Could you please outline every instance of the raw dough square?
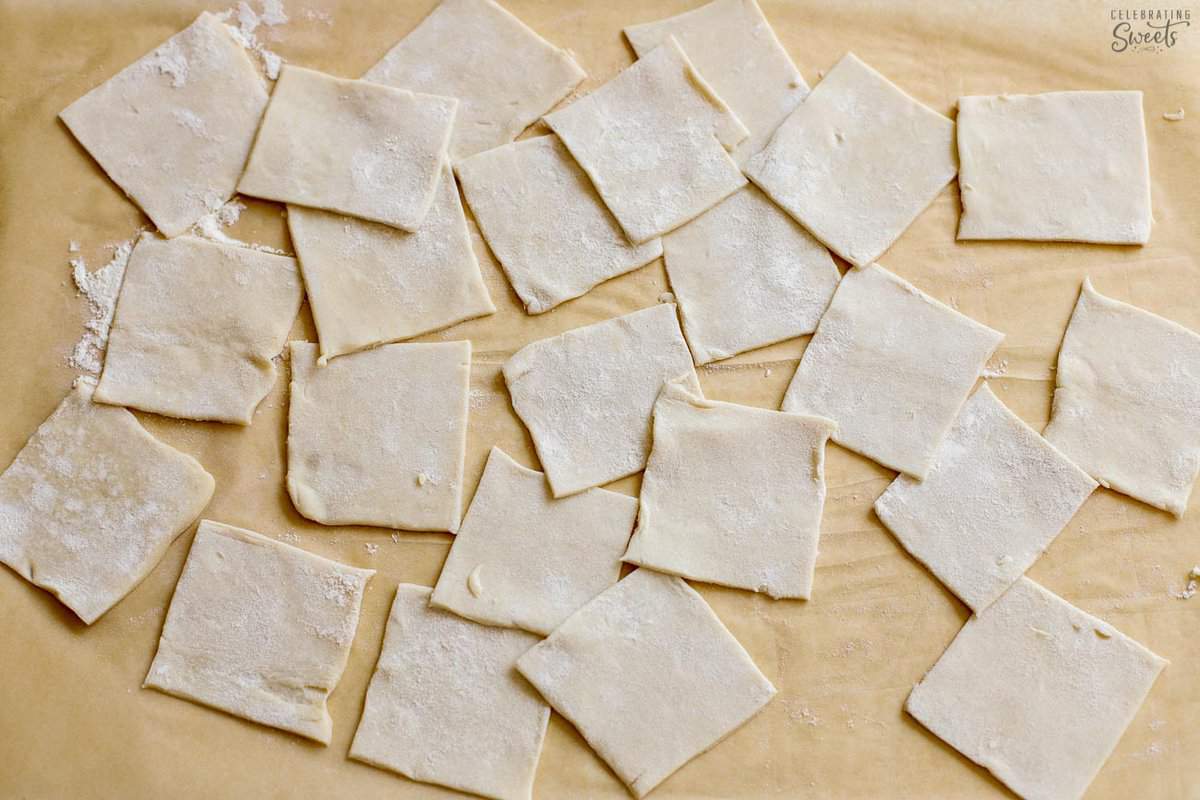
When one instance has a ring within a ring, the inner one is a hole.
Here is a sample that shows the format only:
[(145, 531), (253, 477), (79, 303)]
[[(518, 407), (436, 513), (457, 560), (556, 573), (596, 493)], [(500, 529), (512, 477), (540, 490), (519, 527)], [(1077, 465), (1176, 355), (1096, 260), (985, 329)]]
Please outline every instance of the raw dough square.
[(573, 90), (587, 75), (568, 52), (551, 44), (492, 0), (445, 0), (364, 75), (364, 79), (401, 88), (458, 98), (460, 104), (449, 153), (454, 161), (508, 143)]
[(985, 384), (966, 402), (935, 455), (932, 467), (921, 482), (901, 474), (873, 504), (877, 515), (907, 549), (977, 614), (983, 611), (1012, 585), (1042, 554), (1098, 484), (1004, 406)]
[(303, 516), (326, 525), (370, 525), (409, 530), (456, 531), (459, 525), (467, 427), (471, 346), (468, 342), (392, 344), (338, 358), (319, 366), (316, 344), (291, 342), (292, 379), (287, 442), (288, 458), (287, 488), (296, 507)]
[(827, 419), (707, 400), (678, 380), (665, 385), (654, 409), (653, 446), (642, 481), (637, 528), (623, 559), (630, 563), (686, 578), (764, 593), (774, 598), (806, 598), (810, 596), (825, 496), (824, 459), (825, 444), (836, 425)]
[(734, 160), (741, 164), (767, 144), (773, 132), (809, 93), (809, 88), (767, 21), (755, 0), (715, 0), (695, 9), (665, 19), (624, 28), (624, 34), (640, 58), (673, 35), (700, 72), (751, 133), (733, 152)]
[(497, 447), (492, 449), (478, 488), (433, 590), (431, 604), (484, 624), (521, 628), (545, 636), (586, 602), (619, 579), (623, 553), (637, 515), (638, 502), (634, 497), (594, 488), (563, 499), (554, 499), (542, 473), (522, 467)]
[(169, 608), (157, 652), (143, 685), (328, 745), (333, 729), (326, 701), (342, 676), (356, 630), (364, 588), (375, 571), (341, 564), (247, 530), (204, 519), (199, 527)]
[(652, 409), (664, 382), (686, 375), (690, 386), (699, 392), (698, 380), (672, 304), (663, 304), (576, 329), (525, 346), (504, 363), (503, 372), (514, 410), (528, 429), (555, 498), (611, 482), (644, 469), (649, 452)]
[(1023, 576), (985, 612), (970, 619), (906, 701), (906, 710), (934, 734), (985, 769), (1026, 800), (1061, 800), (1079, 798), (1102, 767), (1167, 662), (1099, 619), (1085, 613)]
[(59, 115), (70, 131), (115, 183), (137, 203), (166, 237), (184, 233), (204, 215), (219, 207), (234, 194), (268, 101), (267, 89), (247, 54), (215, 16), (205, 11), (191, 25), (67, 107)]
[(415, 93), (366, 81), (342, 79), (311, 70), (284, 65), (237, 190), (247, 195), (338, 212), (414, 232), (421, 226), (433, 202), (445, 161), (457, 104), (454, 98)]
[(529, 800), (549, 716), (549, 709), (514, 668), (517, 658), (539, 640), (522, 631), (483, 626), (429, 606), (429, 588), (400, 583), (393, 603), (378, 663), (368, 689), (363, 714), (351, 747), (350, 757), (419, 781), (501, 800)]
[(50, 592), (89, 625), (135, 588), (158, 563), (172, 541), (196, 519), (213, 494), (214, 480), (195, 459), (153, 438), (127, 410), (92, 403), (92, 383), (81, 378), (48, 419), (43, 422), (0, 477), (0, 560), (28, 581)]
[(748, 137), (748, 131), (693, 66), (672, 36), (592, 93), (543, 118), (587, 174), (629, 239), (638, 245), (674, 229), (726, 198), (747, 182), (728, 152)]
[(1182, 517), (1200, 466), (1200, 335), (1157, 315), (1101, 295), (1085, 280), (1059, 352), (1052, 416), (1044, 432), (1044, 437), (1104, 486)]
[(748, 161), (744, 173), (831, 250), (858, 267), (869, 265), (888, 249), (957, 173), (953, 122), (913, 99), (851, 53), (845, 55), (777, 130), (767, 147)]
[(688, 224), (664, 237), (666, 269), (682, 315), (683, 329), (696, 364), (704, 364), (814, 331), (831, 299), (841, 276), (827, 250), (756, 187), (747, 186)]
[(462, 182), (464, 193), (483, 235), (529, 314), (539, 314), (580, 295), (602, 282), (645, 265), (662, 254), (661, 238), (637, 246), (630, 243), (586, 176), (559, 139), (551, 134), (506, 145), (458, 162), (454, 167)]
[(1149, 239), (1152, 221), (1147, 147), (1141, 91), (1074, 91), (1027, 95), (971, 96), (959, 98), (957, 124), (962, 209), (958, 239), (1013, 239), (1128, 244), (1145, 244)]
[(288, 223), (320, 341), (321, 355), (325, 359), (380, 344), (405, 339), (496, 312), (479, 269), (454, 178), (447, 166), (438, 185), (436, 199), (420, 230), (410, 233), (392, 227), (301, 206), (288, 206)]
[(110, 331), (103, 372), (94, 396), (97, 401), (175, 417), (250, 425), (256, 407), (274, 384), (276, 372), (272, 359), (281, 352), (304, 295), (295, 259), (237, 246), (220, 244), (189, 236), (165, 241), (145, 234), (137, 243), (129, 259)]
[(558, 712), (568, 719), (636, 797), (643, 797), (687, 762), (712, 748), (759, 712), (777, 691), (700, 596), (681, 579), (640, 568), (587, 604), (546, 639), (521, 656), (516, 666)]
[(783, 402), (783, 410), (827, 417), (838, 423), (832, 440), (889, 468), (922, 479), (928, 472), (939, 446), (989, 358), (1004, 335), (961, 314), (877, 265), (849, 271), (842, 279), (830, 305), (806, 349)]

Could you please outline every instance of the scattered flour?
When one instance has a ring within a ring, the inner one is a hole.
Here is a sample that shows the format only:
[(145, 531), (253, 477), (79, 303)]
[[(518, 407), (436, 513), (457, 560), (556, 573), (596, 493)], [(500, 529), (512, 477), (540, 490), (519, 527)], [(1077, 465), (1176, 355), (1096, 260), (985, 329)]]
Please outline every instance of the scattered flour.
[(1163, 113), (1163, 118), (1168, 121), (1181, 121), (1185, 119), (1185, 110), (1181, 107), (1176, 111)]
[(365, 543), (364, 548), (369, 555), (373, 555), (377, 554), (379, 549), (379, 545), (374, 543)]
[(1002, 359), (993, 366), (987, 366), (981, 371), (981, 376), (986, 379), (993, 379), (1003, 377), (1007, 372), (1009, 361), (1006, 359)]
[(1172, 596), (1178, 599), (1186, 600), (1195, 596), (1200, 589), (1200, 565), (1192, 567), (1187, 577), (1188, 578), (1186, 586), (1180, 592), (1171, 592)]
[(190, 232), (194, 235), (224, 244), (250, 248), (258, 251), (280, 255), (292, 255), (282, 250), (266, 245), (242, 241), (226, 234), (223, 229), (231, 226), (237, 223), (246, 207), (240, 200), (235, 198), (215, 208), (198, 220), (193, 226)]
[(227, 10), (218, 15), (241, 45), (260, 59), (267, 77), (272, 80), (277, 79), (283, 62), (282, 57), (268, 48), (260, 38), (259, 33), (261, 27), (270, 28), (287, 24), (290, 18), (284, 9), (282, 0), (261, 0), (261, 12), (255, 10), (249, 2), (241, 0), (235, 8)]
[[(107, 264), (94, 272), (89, 272), (86, 262), (80, 255), (70, 259), (73, 279), (79, 293), (86, 298), (89, 310), (89, 319), (85, 322), (83, 334), (68, 358), (68, 365), (86, 374), (98, 375), (101, 371), (115, 307), (129, 257), (137, 236), (109, 246), (114, 253)], [(70, 242), (69, 252), (78, 252), (78, 243)]]

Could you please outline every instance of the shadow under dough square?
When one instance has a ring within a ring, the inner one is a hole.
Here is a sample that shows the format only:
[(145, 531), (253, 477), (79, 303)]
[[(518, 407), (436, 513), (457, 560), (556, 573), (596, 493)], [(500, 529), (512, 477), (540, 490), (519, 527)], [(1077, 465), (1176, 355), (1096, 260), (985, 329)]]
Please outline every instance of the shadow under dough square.
[(458, 162), (455, 167), (467, 201), (483, 235), (528, 313), (538, 314), (585, 293), (602, 282), (645, 265), (663, 253), (660, 238), (640, 245), (631, 244), (587, 177), (557, 136), (549, 135), (504, 145)]
[(128, 410), (92, 403), (92, 382), (79, 378), (74, 388), (30, 438), (0, 477), (0, 560), (29, 582), (50, 592), (89, 625), (134, 589), (159, 562), (169, 545), (197, 518), (213, 494), (214, 480), (195, 459), (153, 438)]
[(398, 773), (411, 779), (500, 800), (529, 800), (550, 714), (548, 706), (514, 668), (518, 657), (539, 641), (536, 636), (522, 631), (485, 626), (429, 606), (430, 589), (403, 583), (398, 586), (387, 623), (382, 650), (368, 688), (362, 714), (349, 754), (351, 758)]
[(291, 382), (287, 446), (288, 459), (287, 486), (293, 502), (302, 516), (327, 525), (366, 525), (409, 530), (456, 531), (459, 525), (466, 440), (471, 360), (470, 341), (392, 344), (335, 358), (319, 366), (316, 345), (306, 342), (291, 342)]
[(837, 63), (778, 129), (765, 149), (746, 162), (745, 174), (825, 245), (855, 266), (864, 267), (880, 257), (957, 174), (953, 121), (919, 103), (849, 52)]
[(911, 555), (921, 562), (973, 611), (980, 614), (1039, 558), (1094, 490), (1097, 483), (1002, 404), (985, 383), (965, 404), (937, 451), (928, 474), (920, 482), (906, 475), (898, 476), (873, 505), (877, 515)]
[(635, 571), (584, 606), (544, 640), (520, 657), (516, 666), (556, 710), (572, 723), (595, 751), (639, 799), (689, 761), (707, 751), (762, 710), (777, 691), (699, 595), (681, 579), (642, 568)]
[(144, 234), (131, 252), (111, 326), (103, 370), (94, 396), (97, 401), (180, 418), (250, 425), (255, 409), (275, 383), (276, 369), (272, 359), (280, 353), (298, 313), (304, 291), (295, 259), (240, 246), (220, 244), (189, 236), (165, 240)]
[(729, 152), (748, 136), (748, 131), (693, 66), (672, 36), (668, 40), (588, 95), (544, 117), (546, 124), (558, 135), (589, 178), (631, 242), (639, 244), (659, 236), (696, 217), (747, 183)]
[(422, 22), (395, 45), (362, 78), (403, 89), (457, 98), (460, 105), (448, 149), (452, 162), (510, 142), (586, 79), (586, 74), (567, 51), (552, 45), (493, 0), (443, 0)]
[(248, 55), (217, 17), (205, 11), (191, 25), (67, 107), (59, 116), (71, 132), (114, 182), (135, 201), (166, 237), (177, 236), (233, 196), (268, 101), (267, 89)]
[(329, 745), (333, 728), (326, 701), (342, 676), (357, 627), (363, 592), (374, 571), (341, 564), (248, 530), (206, 520), (200, 524), (169, 607), (158, 649), (143, 685), (253, 721)]
[(296, 252), (319, 339), (321, 357), (326, 359), (381, 344), (402, 340), (496, 312), (482, 277), (453, 175), (444, 167), (434, 203), (419, 231), (411, 233), (380, 224), (302, 206), (288, 206), (288, 227)]
[(1142, 309), (1101, 295), (1085, 279), (1059, 353), (1051, 418), (1044, 432), (1044, 437), (1104, 486), (1181, 517), (1185, 512), (1200, 466), (1200, 334)]
[(909, 714), (942, 740), (985, 769), (1026, 800), (1063, 800), (1081, 797), (1111, 753), (1167, 662), (1099, 619), (1080, 610), (1023, 576), (985, 611), (969, 619), (945, 652), (909, 695), (905, 707)]
[(928, 473), (940, 445), (988, 359), (1002, 341), (1004, 335), (959, 313), (876, 264), (846, 273), (805, 352), (783, 400), (782, 410), (824, 416), (838, 423), (832, 440), (889, 468), (921, 479)]
[(433, 591), (432, 604), (481, 623), (519, 628), (545, 636), (586, 602), (619, 579), (623, 554), (638, 512), (638, 499), (602, 489), (591, 489), (558, 500), (553, 497), (542, 473), (522, 467), (497, 447), (492, 449), (474, 498), (457, 533)]
[(962, 207), (957, 239), (1007, 239), (1125, 244), (1146, 244), (1152, 225), (1149, 167), (1141, 91), (1073, 91), (1028, 95), (970, 96), (958, 99), (957, 129)]
[(445, 162), (457, 104), (454, 98), (421, 94), (360, 80), (347, 80), (300, 67), (284, 65), (237, 189), (246, 195), (337, 212), (411, 231), (418, 230), (432, 205)]
[(561, 335), (527, 344), (502, 366), (514, 410), (529, 432), (555, 498), (617, 480), (643, 470), (649, 453), (652, 408), (664, 382), (684, 375), (698, 392), (699, 386), (673, 304), (660, 304), (633, 313), (567, 331)]
[(638, 525), (623, 559), (627, 562), (691, 579), (769, 594), (773, 598), (806, 598), (810, 597), (825, 497), (824, 450), (835, 423), (827, 419), (707, 400), (678, 380), (665, 385), (654, 408), (653, 445), (642, 481)]

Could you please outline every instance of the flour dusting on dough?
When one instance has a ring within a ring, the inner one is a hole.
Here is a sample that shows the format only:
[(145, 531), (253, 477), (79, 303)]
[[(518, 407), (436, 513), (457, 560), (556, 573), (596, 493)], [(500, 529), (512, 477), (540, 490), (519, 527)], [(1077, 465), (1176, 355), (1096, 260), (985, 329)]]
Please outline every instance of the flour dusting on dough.
[[(101, 372), (111, 324), (117, 299), (133, 244), (137, 236), (109, 246), (114, 251), (111, 259), (104, 267), (90, 273), (83, 257), (77, 256), (70, 259), (73, 279), (78, 292), (88, 300), (89, 317), (85, 323), (83, 334), (68, 358), (68, 364), (83, 373), (97, 375)], [(75, 242), (71, 242), (69, 248), (70, 252), (78, 252), (80, 246)]]
[(244, 48), (257, 56), (261, 62), (266, 76), (271, 80), (277, 80), (284, 59), (266, 46), (257, 34), (261, 27), (272, 28), (287, 24), (290, 20), (284, 8), (282, 0), (261, 0), (261, 13), (245, 0), (241, 0), (236, 6), (217, 15)]

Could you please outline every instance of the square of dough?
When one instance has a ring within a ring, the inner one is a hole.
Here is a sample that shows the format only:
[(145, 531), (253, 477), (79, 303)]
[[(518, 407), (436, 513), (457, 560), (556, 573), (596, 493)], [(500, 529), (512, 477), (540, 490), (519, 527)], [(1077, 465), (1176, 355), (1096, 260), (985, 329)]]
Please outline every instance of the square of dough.
[(1003, 405), (985, 384), (967, 401), (943, 441), (925, 478), (920, 481), (901, 474), (873, 504), (877, 515), (907, 550), (976, 613), (982, 612), (1011, 586), (1042, 554), (1098, 484)]
[(696, 364), (704, 364), (801, 335), (813, 333), (841, 278), (828, 250), (754, 186), (747, 186), (688, 224), (663, 238), (667, 273), (681, 312), (683, 329)]
[(310, 553), (259, 534), (205, 519), (200, 525), (173, 596), (154, 659), (143, 685), (256, 722), (328, 744), (333, 731), (326, 700), (341, 678), (356, 630), (363, 592), (375, 570), (355, 568)]
[(1058, 357), (1053, 407), (1050, 421), (1042, 435), (1105, 487), (1182, 517), (1200, 466), (1200, 335), (1143, 309), (1103, 296), (1085, 279)]
[(97, 401), (175, 417), (250, 425), (256, 407), (274, 384), (276, 372), (272, 359), (281, 352), (304, 295), (295, 259), (188, 236), (166, 241), (145, 234), (137, 243), (129, 259), (111, 327), (103, 371), (94, 397)]
[(836, 254), (859, 267), (871, 264), (899, 237), (957, 173), (953, 122), (913, 99), (851, 53), (844, 56), (777, 130), (766, 148), (748, 161), (744, 173)]
[(592, 93), (543, 118), (587, 174), (630, 241), (640, 244), (675, 229), (724, 199), (747, 182), (728, 152), (748, 137), (748, 131), (694, 67), (672, 36)]
[(825, 497), (824, 454), (826, 443), (836, 424), (827, 419), (707, 400), (678, 380), (665, 385), (654, 408), (653, 445), (642, 481), (637, 527), (623, 560), (681, 577), (769, 594), (772, 598), (809, 598), (811, 590)]
[(308, 69), (284, 65), (237, 190), (247, 195), (334, 211), (414, 232), (421, 226), (433, 202), (445, 161), (457, 104), (454, 98), (422, 94), (364, 81), (338, 78)]
[(643, 266), (663, 254), (661, 238), (638, 245), (631, 244), (589, 180), (557, 137), (551, 135), (525, 140), (487, 151), (458, 162), (455, 167), (467, 199), (481, 232), (529, 314), (538, 314), (583, 294), (601, 282)]
[(1145, 244), (1149, 239), (1152, 221), (1147, 147), (1141, 91), (1073, 91), (1026, 95), (969, 96), (958, 99), (957, 130), (962, 208), (958, 239), (1012, 239), (1127, 244)]
[(687, 762), (712, 748), (759, 712), (777, 691), (699, 595), (681, 579), (640, 568), (591, 601), (517, 661), (517, 667), (557, 711), (570, 721), (636, 797), (643, 797)]
[(471, 346), (467, 340), (441, 343), (393, 344), (344, 356), (319, 366), (316, 344), (291, 342), (292, 374), (287, 443), (288, 459), (287, 486), (295, 507), (305, 517), (327, 525), (369, 525), (409, 530), (456, 531), (459, 526), (468, 411)]
[(0, 560), (30, 582), (50, 592), (89, 625), (135, 588), (158, 563), (172, 541), (196, 519), (213, 494), (214, 480), (195, 459), (153, 438), (128, 410), (92, 403), (92, 383), (80, 379), (54, 412), (39, 427), (0, 477)]
[(838, 424), (832, 440), (889, 468), (921, 479), (928, 473), (938, 447), (969, 394), (984, 365), (1003, 339), (1003, 334), (973, 320), (943, 304), (876, 264), (846, 273), (805, 352), (784, 398), (782, 410), (828, 417)]
[(288, 226), (297, 254), (324, 359), (385, 343), (405, 339), (496, 312), (482, 277), (453, 175), (446, 166), (436, 192), (436, 199), (419, 231), (409, 233), (385, 225), (300, 206), (288, 207)]
[(1079, 798), (1104, 764), (1167, 662), (1099, 619), (1082, 611), (1023, 576), (985, 612), (969, 619), (947, 650), (909, 695), (905, 710), (933, 733), (1027, 800), (1061, 800)]
[(349, 753), (350, 757), (416, 780), (500, 800), (530, 800), (550, 709), (514, 668), (517, 658), (539, 640), (524, 631), (485, 626), (429, 606), (430, 588), (400, 583), (391, 608), (381, 652), (367, 692), (362, 716)]
[(449, 153), (454, 161), (508, 143), (572, 91), (587, 75), (567, 51), (552, 45), (492, 0), (445, 0), (365, 74), (364, 79), (400, 88), (457, 98), (460, 104)]
[(715, 0), (705, 5), (672, 17), (624, 28), (624, 34), (639, 57), (646, 55), (673, 35), (699, 71), (749, 130), (750, 136), (733, 150), (734, 160), (741, 164), (767, 144), (773, 132), (809, 93), (809, 88), (767, 21), (755, 0)]
[(684, 375), (696, 392), (700, 389), (673, 304), (661, 304), (632, 313), (567, 331), (561, 335), (531, 343), (514, 354), (502, 367), (514, 410), (529, 431), (555, 498), (611, 482), (643, 470), (649, 453), (651, 419), (654, 403), (664, 383)]
[(204, 12), (191, 25), (67, 107), (59, 116), (71, 132), (114, 182), (137, 203), (166, 237), (182, 234), (205, 214), (219, 207), (234, 194), (268, 101), (267, 89), (247, 53), (214, 15)]
[(622, 557), (637, 515), (638, 499), (597, 488), (555, 500), (542, 474), (519, 465), (498, 448), (493, 448), (473, 499), (453, 543), (432, 595), (431, 604), (484, 624), (521, 628), (545, 636), (586, 602), (619, 580)]

